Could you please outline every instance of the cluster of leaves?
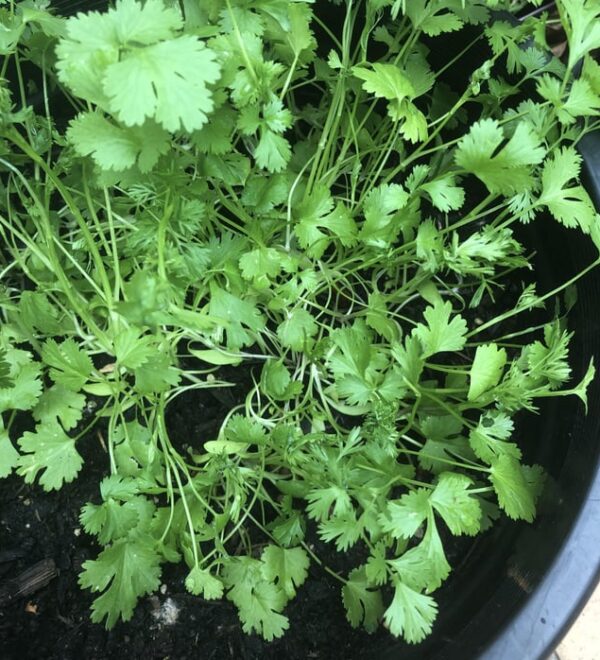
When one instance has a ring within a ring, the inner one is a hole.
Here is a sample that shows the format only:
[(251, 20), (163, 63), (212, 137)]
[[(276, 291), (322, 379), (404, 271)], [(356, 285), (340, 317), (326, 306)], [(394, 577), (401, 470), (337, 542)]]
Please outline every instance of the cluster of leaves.
[[(444, 538), (483, 532), (501, 515), (532, 522), (545, 475), (539, 466), (524, 464), (512, 421), (518, 411), (536, 412), (539, 399), (575, 395), (585, 403), (594, 365), (572, 386), (566, 311), (556, 301), (593, 263), (553, 291), (541, 295), (528, 283), (508, 302), (496, 293), (527, 278), (532, 261), (514, 231), (522, 223), (555, 221), (586, 234), (600, 247), (599, 217), (580, 179), (579, 138), (600, 126), (600, 67), (588, 54), (600, 45), (600, 10), (593, 0), (559, 0), (560, 17), (570, 43), (566, 64), (552, 58), (545, 40), (546, 12), (511, 23), (492, 10), (515, 10), (525, 3), (496, 0), (346, 0), (315, 5), (303, 0), (118, 0), (109, 8), (61, 19), (44, 0), (7, 1), (0, 8), (0, 52), (4, 59), (0, 89), (0, 313), (0, 478), (14, 472), (50, 491), (76, 478), (84, 463), (78, 448), (96, 424), (106, 439), (107, 469), (98, 500), (83, 507), (81, 524), (105, 549), (82, 567), (81, 585), (94, 591), (93, 621), (129, 619), (138, 599), (158, 587), (162, 563), (183, 561), (188, 565), (187, 589), (206, 599), (228, 598), (236, 605), (245, 631), (276, 639), (288, 628), (285, 606), (306, 579), (310, 560), (320, 561), (306, 535), (312, 532), (342, 553), (355, 546), (361, 562), (348, 574), (336, 573), (350, 624), (373, 631), (383, 622), (392, 634), (419, 643), (432, 629), (438, 608), (432, 594), (451, 573)], [(228, 388), (224, 367), (246, 375), (247, 397), (226, 412), (216, 435), (189, 437), (185, 448), (173, 445), (168, 406), (186, 391)], [(448, 56), (447, 34), (464, 47)]]

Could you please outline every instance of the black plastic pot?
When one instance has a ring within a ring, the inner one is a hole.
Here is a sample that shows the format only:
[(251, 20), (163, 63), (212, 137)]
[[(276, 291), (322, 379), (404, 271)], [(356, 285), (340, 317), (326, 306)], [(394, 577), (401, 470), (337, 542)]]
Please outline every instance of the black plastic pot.
[[(548, 472), (549, 480), (538, 517), (534, 524), (502, 522), (486, 537), (477, 542), (446, 585), (438, 593), (440, 613), (432, 636), (421, 645), (413, 646), (391, 641), (373, 650), (372, 658), (413, 660), (464, 660), (475, 658), (490, 660), (545, 660), (558, 644), (583, 607), (600, 579), (600, 381), (598, 377), (590, 388), (588, 414), (579, 401), (563, 400), (542, 407), (539, 417), (526, 422), (524, 445), (530, 444), (528, 460), (542, 464)], [(540, 292), (552, 289), (594, 260), (596, 252), (590, 241), (573, 232), (564, 229), (548, 218), (540, 218), (533, 227), (537, 249), (536, 277)], [(600, 270), (594, 270), (577, 284), (578, 302), (570, 314), (569, 325), (575, 334), (571, 359), (575, 379), (582, 376), (592, 355), (600, 363)], [(600, 209), (600, 132), (581, 140), (580, 151), (584, 159), (584, 183)]]
[[(476, 542), (443, 588), (436, 594), (440, 611), (432, 636), (420, 645), (411, 646), (387, 636), (377, 638), (368, 657), (374, 660), (466, 660), (477, 658), (488, 660), (544, 660), (556, 646), (584, 605), (600, 577), (600, 378), (596, 378), (589, 392), (589, 410), (586, 416), (581, 403), (572, 399), (558, 400), (543, 407), (538, 417), (527, 422), (524, 430), (529, 448), (528, 461), (543, 464), (549, 475), (549, 481), (538, 518), (533, 525), (505, 520)], [(538, 253), (535, 273), (540, 293), (553, 289), (595, 258), (595, 250), (590, 241), (546, 218), (540, 218), (531, 228)], [(600, 366), (600, 270), (595, 270), (578, 284), (578, 301), (569, 318), (570, 327), (575, 333), (571, 361), (575, 379), (582, 376), (592, 355)], [(580, 149), (584, 159), (584, 182), (600, 209), (600, 133), (582, 139)], [(84, 9), (98, 9), (107, 4), (105, 0), (56, 2), (65, 8), (65, 14)]]

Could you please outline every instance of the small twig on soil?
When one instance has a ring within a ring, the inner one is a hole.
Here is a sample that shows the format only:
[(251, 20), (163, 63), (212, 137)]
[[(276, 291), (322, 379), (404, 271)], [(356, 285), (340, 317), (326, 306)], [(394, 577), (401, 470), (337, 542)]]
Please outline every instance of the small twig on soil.
[(26, 569), (17, 576), (6, 581), (0, 586), (0, 606), (4, 605), (18, 598), (28, 596), (45, 586), (57, 575), (57, 571), (55, 563), (53, 559), (44, 559)]

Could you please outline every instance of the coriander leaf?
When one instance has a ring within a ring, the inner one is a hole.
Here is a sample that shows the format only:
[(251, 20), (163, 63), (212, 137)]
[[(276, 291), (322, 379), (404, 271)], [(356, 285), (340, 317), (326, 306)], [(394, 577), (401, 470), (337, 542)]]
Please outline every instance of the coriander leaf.
[(289, 621), (281, 612), (285, 606), (287, 599), (284, 591), (274, 584), (266, 580), (263, 574), (264, 563), (248, 556), (230, 559), (225, 566), (223, 577), (225, 584), (229, 589), (226, 597), (237, 606), (243, 629), (247, 633), (256, 632), (260, 634), (268, 641), (281, 637), (289, 626)]
[(458, 473), (445, 472), (440, 474), (438, 482), (429, 499), (430, 505), (439, 513), (453, 535), (467, 534), (472, 536), (477, 534), (480, 530), (480, 524), (482, 513), (478, 500), (469, 494), (468, 489), (472, 484), (471, 479)]
[(407, 98), (413, 98), (416, 93), (409, 79), (402, 73), (401, 69), (393, 64), (383, 63), (374, 63), (371, 70), (365, 67), (356, 66), (351, 70), (355, 76), (363, 81), (363, 89), (379, 98), (383, 98), (389, 101), (388, 110), (391, 117), (396, 120), (400, 118), (399, 110), (401, 101)]
[(154, 508), (144, 497), (133, 497), (127, 501), (121, 503), (108, 495), (102, 504), (96, 505), (88, 503), (82, 509), (80, 516), (80, 521), (86, 531), (97, 536), (100, 543), (104, 545), (128, 536), (129, 532), (137, 527), (144, 518), (144, 509), (151, 512)]
[(579, 227), (587, 234), (596, 221), (596, 212), (593, 203), (586, 190), (581, 185), (567, 186), (568, 182), (578, 178), (581, 165), (581, 157), (571, 145), (556, 150), (552, 157), (548, 158), (544, 164), (542, 175), (542, 193), (538, 204), (546, 206), (552, 215), (560, 222), (568, 227)]
[(155, 355), (156, 347), (152, 346), (150, 337), (141, 333), (139, 329), (132, 327), (120, 329), (114, 338), (114, 353), (118, 364), (130, 369), (137, 369), (147, 362)]
[(10, 368), (9, 373), (12, 384), (7, 387), (0, 387), (0, 413), (9, 410), (29, 410), (33, 408), (40, 397), (43, 387), (40, 377), (41, 364), (33, 361), (30, 354), (10, 348), (5, 354), (5, 359)]
[(505, 139), (503, 131), (497, 120), (489, 118), (476, 122), (471, 128), (468, 134), (460, 140), (455, 157), (456, 164), (466, 171), (472, 173), (482, 181), (491, 193), (501, 193), (507, 195), (515, 194), (531, 188), (533, 184), (532, 166), (541, 162), (546, 152), (528, 123), (522, 122), (518, 124), (512, 137), (503, 145)]
[(255, 285), (262, 288), (270, 285), (270, 279), (276, 278), (282, 269), (282, 261), (277, 250), (273, 248), (260, 247), (246, 253), (240, 258), (239, 263), (242, 275), (245, 279), (254, 281)]
[(215, 577), (207, 570), (203, 570), (199, 566), (195, 566), (190, 572), (186, 578), (185, 585), (188, 591), (195, 595), (200, 595), (207, 600), (214, 600), (223, 598), (224, 589), (224, 585), (219, 579)]
[(534, 492), (527, 480), (523, 466), (514, 458), (504, 453), (496, 459), (492, 464), (489, 478), (497, 495), (500, 506), (511, 519), (522, 519), (532, 523), (535, 516), (535, 503)]
[(262, 129), (259, 141), (254, 150), (254, 157), (259, 167), (263, 168), (272, 173), (281, 172), (287, 165), (291, 156), (291, 149), (287, 139), (280, 135), (269, 129)]
[(333, 485), (326, 488), (320, 488), (311, 490), (306, 497), (309, 503), (307, 506), (307, 512), (309, 517), (322, 522), (332, 516), (337, 516), (349, 513), (353, 508), (351, 499), (346, 490), (337, 486)]
[(414, 328), (412, 334), (420, 340), (424, 352), (423, 356), (427, 357), (440, 352), (462, 350), (466, 342), (467, 325), (463, 318), (457, 315), (450, 321), (452, 306), (449, 300), (445, 302), (437, 301), (434, 305), (426, 308), (424, 315), (427, 325), (419, 324)]
[[(298, 210), (299, 221), (295, 228), (295, 233), (300, 244), (309, 256), (317, 259), (321, 258), (332, 241), (337, 237), (344, 246), (350, 246), (355, 243), (357, 231), (356, 225), (346, 206), (342, 203), (338, 203), (336, 207), (330, 212), (329, 199), (326, 199), (326, 203), (315, 208), (312, 201), (317, 194), (313, 194), (306, 204), (302, 205)], [(318, 214), (325, 211), (323, 215)]]
[(181, 373), (179, 369), (172, 364), (168, 354), (155, 352), (153, 360), (142, 363), (139, 367), (134, 370), (135, 376), (135, 387), (138, 392), (146, 395), (155, 393), (166, 392), (172, 387), (177, 386), (181, 378)]
[(391, 534), (395, 538), (401, 538), (408, 539), (412, 537), (426, 520), (430, 511), (430, 502), (429, 504), (430, 490), (423, 488), (418, 488), (405, 494), (398, 500), (393, 500), (388, 502), (385, 512), (381, 514), (379, 521), (384, 532)]
[(115, 30), (115, 35), (120, 43), (135, 42), (142, 44), (149, 44), (159, 40), (166, 39), (172, 36), (173, 32), (181, 28), (182, 22), (180, 13), (173, 8), (165, 6), (164, 0), (147, 0), (143, 4), (129, 0), (121, 0), (114, 9), (110, 9), (105, 15), (111, 22)]
[(588, 404), (587, 393), (588, 387), (594, 379), (596, 375), (596, 371), (593, 357), (592, 357), (585, 374), (580, 383), (571, 391), (583, 402), (586, 413)]
[(345, 552), (351, 547), (355, 545), (359, 539), (364, 527), (363, 521), (357, 520), (356, 515), (353, 510), (338, 516), (333, 516), (319, 524), (318, 534), (321, 539), (327, 542), (335, 541), (337, 552)]
[(139, 598), (157, 589), (160, 582), (160, 557), (154, 548), (156, 542), (150, 537), (141, 535), (136, 538), (121, 539), (104, 549), (96, 560), (89, 560), (83, 563), (83, 570), (79, 578), (79, 584), (85, 588), (90, 588), (93, 592), (104, 591), (102, 595), (95, 599), (92, 608), (92, 621), (99, 623), (106, 617), (106, 627), (110, 630), (121, 617), (124, 622), (130, 620)]
[(600, 47), (600, 9), (593, 0), (563, 0), (558, 4), (569, 44), (569, 53), (568, 65), (571, 70), (579, 59), (592, 50)]
[(25, 483), (33, 483), (38, 473), (43, 471), (38, 483), (47, 491), (57, 490), (65, 483), (73, 481), (83, 465), (83, 460), (75, 447), (75, 439), (68, 437), (60, 425), (55, 421), (37, 425), (35, 432), (25, 432), (18, 441), (22, 454), (19, 459), (17, 473), (24, 477)]
[(312, 343), (311, 340), (318, 331), (318, 327), (316, 322), (310, 313), (306, 309), (299, 308), (287, 313), (287, 317), (279, 326), (277, 330), (277, 334), (281, 342), (284, 346), (296, 351), (301, 351), (306, 349)]
[(395, 636), (403, 636), (406, 641), (413, 644), (421, 641), (430, 633), (437, 614), (437, 605), (431, 596), (422, 594), (410, 588), (400, 580), (396, 580), (394, 598), (384, 614), (384, 620), (391, 633)]
[(59, 320), (59, 316), (57, 308), (50, 302), (46, 294), (42, 292), (23, 291), (19, 297), (18, 311), (9, 316), (10, 321), (20, 327), (24, 327), (29, 334), (35, 335), (37, 330), (45, 335), (61, 335), (66, 329), (70, 329), (68, 321)]
[(248, 179), (244, 187), (241, 199), (244, 205), (249, 207), (259, 214), (264, 214), (287, 201), (290, 189), (290, 178), (284, 174), (277, 174), (270, 176), (265, 176), (255, 175)]
[(429, 592), (436, 590), (448, 576), (450, 572), (450, 566), (447, 561), (432, 510), (428, 514), (428, 521), (425, 533), (421, 542), (417, 545), (404, 552), (401, 556), (388, 562), (390, 566), (398, 575), (405, 584), (418, 591), (425, 589)]
[(384, 542), (378, 542), (373, 549), (365, 566), (365, 573), (366, 577), (369, 582), (379, 586), (384, 584), (388, 581), (388, 576), (386, 556), (386, 548)]
[(551, 390), (556, 389), (570, 378), (571, 368), (568, 362), (569, 346), (573, 333), (563, 330), (559, 322), (555, 321), (546, 325), (544, 329), (544, 343), (537, 341), (523, 349), (523, 356), (526, 360), (529, 368), (529, 375), (535, 385), (548, 385)]
[(380, 591), (372, 588), (366, 578), (365, 568), (361, 567), (353, 570), (342, 589), (342, 596), (347, 618), (353, 628), (356, 628), (362, 624), (369, 633), (376, 630), (384, 610)]
[(213, 102), (207, 84), (216, 82), (221, 71), (213, 53), (194, 35), (184, 35), (173, 39), (123, 53), (120, 60), (107, 67), (104, 82), (104, 92), (109, 99), (109, 109), (127, 126), (142, 125), (150, 117), (171, 133), (181, 129), (190, 132), (201, 128), (207, 122), (207, 114), (213, 110)]
[(11, 387), (14, 384), (10, 377), (10, 365), (6, 358), (6, 350), (1, 348), (0, 349), (0, 389)]
[(460, 209), (464, 203), (465, 197), (464, 189), (455, 184), (455, 178), (451, 175), (447, 175), (443, 177), (435, 179), (430, 182), (422, 184), (421, 187), (429, 196), (434, 207), (443, 212)]
[(416, 386), (419, 382), (424, 367), (423, 350), (421, 342), (416, 335), (405, 337), (403, 344), (397, 343), (392, 346), (392, 355), (401, 367), (404, 379)]
[(67, 339), (59, 344), (53, 339), (48, 339), (42, 347), (41, 355), (43, 362), (50, 367), (50, 376), (54, 382), (74, 391), (78, 391), (85, 384), (92, 372), (93, 366), (91, 358), (77, 345), (73, 339)]
[(241, 347), (251, 345), (254, 341), (252, 333), (257, 333), (265, 327), (265, 320), (251, 300), (243, 300), (215, 285), (211, 285), (211, 294), (209, 304), (209, 315), (224, 320), (224, 324), (220, 326), (220, 333), (224, 330), (227, 334), (227, 348), (237, 352)]
[(13, 445), (9, 437), (7, 429), (1, 428), (1, 420), (0, 423), (0, 479), (8, 477), (14, 468), (18, 466), (19, 454)]
[(159, 157), (167, 152), (171, 146), (168, 133), (153, 121), (148, 120), (141, 126), (121, 127), (112, 123), (98, 113), (86, 112), (71, 121), (66, 135), (78, 154), (91, 157), (101, 169), (121, 171), (137, 165), (141, 172), (149, 172), (156, 164)]
[(263, 573), (268, 580), (278, 585), (285, 593), (288, 598), (293, 598), (296, 594), (296, 589), (303, 584), (308, 575), (309, 559), (304, 549), (299, 547), (290, 549), (282, 548), (273, 545), (269, 545), (262, 551), (261, 560), (264, 564)]
[(478, 345), (470, 374), (470, 384), (467, 399), (472, 402), (499, 383), (507, 360), (507, 355), (504, 348), (499, 349), (497, 344)]
[(82, 418), (86, 400), (84, 395), (72, 391), (59, 384), (56, 384), (44, 391), (39, 400), (32, 413), (35, 420), (42, 423), (59, 421), (66, 430), (74, 428)]
[(365, 221), (362, 226), (358, 237), (368, 244), (377, 247), (386, 247), (395, 239), (401, 229), (401, 225), (395, 214), (407, 204), (409, 196), (400, 184), (384, 184), (370, 190), (365, 199), (364, 208)]
[(511, 436), (514, 429), (513, 421), (504, 413), (496, 411), (490, 411), (480, 417), (477, 427), (473, 428), (469, 435), (469, 443), (477, 457), (489, 464), (493, 463), (499, 456), (506, 455), (520, 461), (521, 452), (516, 444), (507, 441)]

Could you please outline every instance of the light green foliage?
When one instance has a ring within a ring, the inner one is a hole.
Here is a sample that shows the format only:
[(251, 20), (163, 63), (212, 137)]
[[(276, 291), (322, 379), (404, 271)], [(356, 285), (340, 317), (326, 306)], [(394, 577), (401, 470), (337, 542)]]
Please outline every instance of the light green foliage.
[[(332, 23), (329, 2), (269, 0), (115, 0), (106, 11), (84, 11), (61, 19), (58, 4), (0, 1), (0, 56), (6, 81), (0, 81), (0, 142), (3, 149), (0, 210), (0, 479), (15, 473), (50, 492), (77, 478), (90, 451), (105, 469), (97, 495), (80, 510), (81, 527), (101, 546), (98, 556), (85, 562), (79, 583), (95, 594), (91, 619), (112, 626), (131, 617), (138, 600), (157, 589), (163, 562), (185, 562), (186, 591), (204, 600), (228, 599), (236, 607), (243, 631), (272, 641), (288, 631), (287, 604), (301, 595), (317, 562), (338, 582), (349, 625), (419, 643), (433, 631), (438, 608), (435, 594), (454, 569), (452, 536), (475, 537), (502, 516), (532, 522), (544, 482), (543, 468), (522, 461), (544, 438), (518, 432), (544, 399), (576, 396), (584, 413), (595, 370), (570, 363), (575, 282), (599, 263), (582, 260), (570, 281), (540, 285), (536, 267), (548, 223), (556, 222), (600, 245), (600, 218), (586, 187), (578, 144), (600, 125), (600, 67), (589, 53), (600, 46), (600, 14), (595, 0), (558, 0), (559, 17), (569, 42), (563, 62), (554, 58), (545, 43), (545, 12), (513, 25), (500, 12), (516, 8), (510, 0), (335, 0)], [(523, 238), (518, 225), (535, 221), (535, 231)]]
[(152, 540), (144, 536), (130, 539), (124, 538), (106, 547), (100, 554), (97, 559), (84, 562), (83, 569), (79, 579), (80, 585), (93, 591), (103, 591), (102, 595), (95, 599), (92, 609), (92, 621), (100, 622), (106, 619), (106, 627), (112, 627), (120, 617), (126, 621), (130, 619), (136, 604), (140, 597), (157, 589), (159, 585), (160, 571), (160, 557), (154, 550)]
[(46, 491), (59, 489), (66, 482), (71, 482), (76, 477), (82, 466), (83, 460), (75, 447), (75, 441), (68, 437), (57, 422), (50, 422), (36, 426), (35, 432), (25, 432), (18, 442), (22, 453), (19, 459), (17, 473), (23, 476), (26, 483), (32, 483), (41, 470), (39, 482)]
[(545, 153), (539, 139), (526, 122), (519, 123), (514, 133), (505, 145), (501, 147), (505, 137), (499, 122), (492, 119), (484, 119), (474, 124), (467, 135), (460, 142), (455, 157), (457, 165), (466, 171), (475, 174), (487, 187), (490, 192), (509, 195), (522, 192), (532, 187), (533, 183), (532, 168), (543, 160)]
[(507, 359), (507, 354), (505, 349), (499, 349), (496, 344), (479, 345), (476, 351), (474, 360), (470, 374), (470, 384), (468, 394), (468, 400), (471, 401), (475, 400), (488, 390), (498, 384), (501, 378)]
[(465, 321), (458, 315), (450, 320), (452, 312), (452, 304), (448, 301), (443, 303), (440, 301), (425, 310), (424, 315), (427, 325), (418, 324), (412, 333), (421, 341), (425, 357), (441, 352), (458, 351), (464, 347), (467, 328)]

